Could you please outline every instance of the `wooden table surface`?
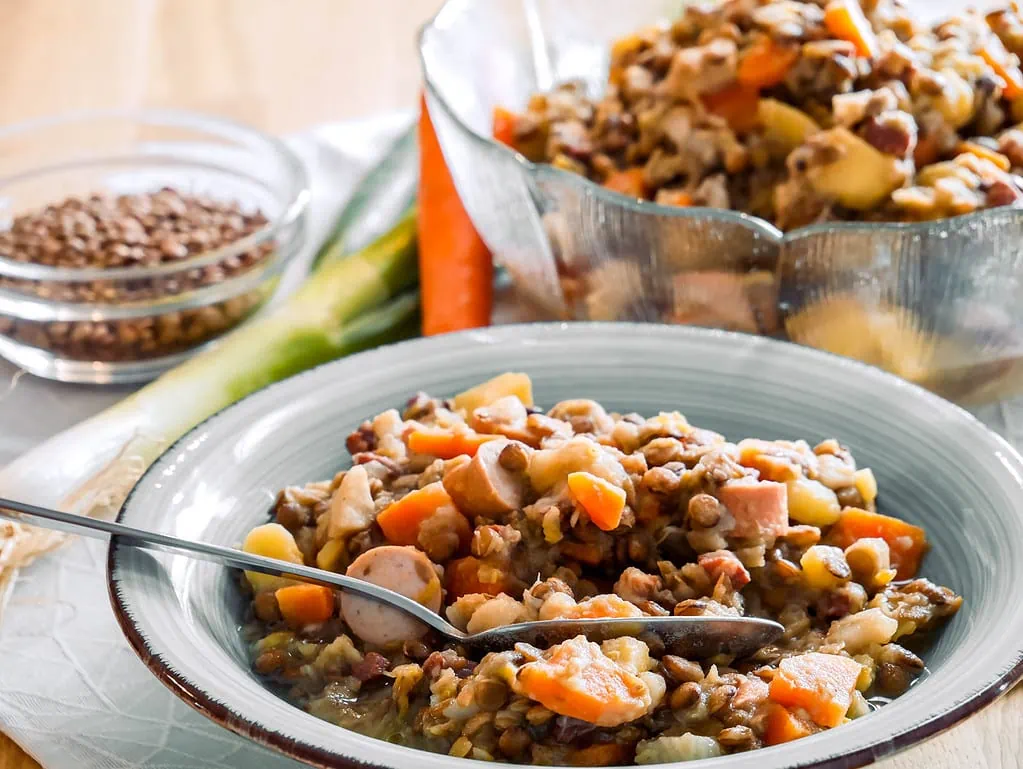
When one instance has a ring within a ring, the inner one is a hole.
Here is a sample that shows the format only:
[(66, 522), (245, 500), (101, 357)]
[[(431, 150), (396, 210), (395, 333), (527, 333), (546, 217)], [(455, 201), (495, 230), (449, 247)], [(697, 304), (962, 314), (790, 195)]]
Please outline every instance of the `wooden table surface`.
[[(420, 78), (413, 44), (416, 29), (441, 4), (438, 0), (91, 0), (0, 0), (0, 125), (61, 110), (121, 106), (173, 106), (225, 114), (275, 132), (294, 131), (314, 123), (353, 117), (414, 104)], [(934, 740), (880, 764), (881, 769), (996, 769), (1023, 766), (1023, 690), (1022, 686), (979, 715)], [(0, 769), (36, 769), (39, 765), (0, 733)]]

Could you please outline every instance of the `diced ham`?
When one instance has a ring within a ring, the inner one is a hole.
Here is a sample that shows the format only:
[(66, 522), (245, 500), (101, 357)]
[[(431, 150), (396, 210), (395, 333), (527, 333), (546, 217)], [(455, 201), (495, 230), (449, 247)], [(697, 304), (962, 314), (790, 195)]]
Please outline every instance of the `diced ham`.
[(786, 533), (788, 526), (788, 512), (787, 489), (784, 484), (767, 481), (752, 481), (748, 479), (725, 482), (718, 490), (718, 498), (728, 509), (736, 523), (728, 535), (739, 538), (753, 538), (776, 537)]
[(749, 572), (733, 552), (726, 550), (719, 550), (713, 552), (701, 554), (698, 558), (698, 564), (706, 570), (715, 584), (722, 575), (727, 575), (734, 589), (739, 589), (749, 583), (751, 579)]

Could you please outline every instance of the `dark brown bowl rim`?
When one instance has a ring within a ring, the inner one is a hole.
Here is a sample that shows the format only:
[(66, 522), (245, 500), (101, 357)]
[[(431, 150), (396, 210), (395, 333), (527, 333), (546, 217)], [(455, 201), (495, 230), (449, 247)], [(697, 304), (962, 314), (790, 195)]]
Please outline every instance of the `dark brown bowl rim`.
[[(226, 729), (285, 756), (321, 769), (395, 769), (386, 765), (358, 761), (306, 743), (256, 723), (218, 701), (210, 694), (190, 682), (153, 650), (136, 626), (123, 602), (118, 582), (115, 578), (116, 553), (120, 545), (115, 536), (107, 549), (106, 579), (110, 604), (120, 629), (134, 652), (155, 677), (188, 706)], [(949, 711), (935, 716), (882, 743), (821, 760), (791, 764), (789, 769), (858, 769), (921, 743), (950, 729), (999, 699), (1023, 679), (1023, 653), (1012, 666), (987, 687)], [(157, 465), (161, 457), (179, 450), (205, 425), (259, 392), (280, 387), (292, 380), (305, 377), (337, 362), (332, 360), (282, 381), (270, 384), (209, 416), (167, 447), (142, 475), (127, 496), (115, 519), (120, 522), (137, 490)], [(901, 385), (921, 390), (929, 397), (943, 399), (891, 374), (840, 356), (817, 352), (840, 360), (845, 364), (872, 370), (875, 376), (895, 380)], [(748, 335), (714, 330), (701, 331), (727, 337)], [(566, 325), (558, 323), (513, 324), (552, 328)], [(954, 404), (948, 404), (989, 430), (969, 413)], [(571, 323), (575, 326), (597, 326), (605, 324), (593, 323)], [(415, 339), (389, 346), (403, 346), (421, 341)], [(776, 340), (775, 344), (789, 345), (794, 343)], [(618, 323), (617, 325), (649, 325), (634, 323)]]

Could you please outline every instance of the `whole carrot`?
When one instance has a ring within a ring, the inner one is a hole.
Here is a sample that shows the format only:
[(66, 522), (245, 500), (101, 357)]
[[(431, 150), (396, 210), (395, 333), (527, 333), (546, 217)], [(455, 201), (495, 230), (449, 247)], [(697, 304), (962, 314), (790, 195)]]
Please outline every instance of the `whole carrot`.
[(419, 123), (420, 163), (418, 237), (423, 334), (428, 336), (489, 325), (493, 298), (493, 265), (491, 255), (473, 225), (462, 204), (446, 163), (423, 97)]

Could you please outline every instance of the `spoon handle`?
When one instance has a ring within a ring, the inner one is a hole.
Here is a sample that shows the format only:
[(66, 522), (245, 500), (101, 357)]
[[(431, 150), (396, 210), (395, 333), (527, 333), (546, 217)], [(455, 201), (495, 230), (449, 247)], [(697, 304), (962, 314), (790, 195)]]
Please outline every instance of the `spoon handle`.
[(461, 638), (464, 634), (428, 608), (405, 596), (369, 582), (303, 565), (287, 563), (274, 559), (207, 543), (187, 540), (172, 535), (140, 529), (115, 522), (81, 516), (0, 498), (0, 517), (19, 522), (103, 540), (110, 540), (116, 536), (119, 543), (142, 549), (181, 554), (231, 567), (342, 589), (393, 607), (423, 622), (449, 637)]

